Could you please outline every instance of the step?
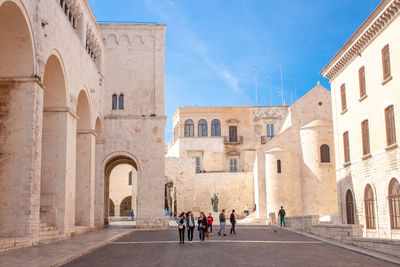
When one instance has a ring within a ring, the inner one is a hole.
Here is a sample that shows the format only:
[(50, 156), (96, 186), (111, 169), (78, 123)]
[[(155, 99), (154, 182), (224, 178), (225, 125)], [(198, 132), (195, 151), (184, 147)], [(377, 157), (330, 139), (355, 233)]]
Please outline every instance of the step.
[(56, 230), (56, 227), (54, 226), (47, 225), (45, 226), (40, 226), (40, 231), (52, 231)]
[(40, 231), (39, 234), (40, 237), (50, 236), (59, 235), (59, 231), (57, 230), (49, 230), (45, 231)]

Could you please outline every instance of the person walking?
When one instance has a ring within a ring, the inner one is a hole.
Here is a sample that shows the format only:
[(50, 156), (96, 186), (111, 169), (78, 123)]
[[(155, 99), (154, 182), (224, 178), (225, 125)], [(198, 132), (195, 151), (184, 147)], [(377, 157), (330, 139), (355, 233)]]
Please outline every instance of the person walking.
[(180, 241), (179, 244), (184, 244), (185, 231), (185, 227), (186, 217), (184, 212), (183, 212), (178, 216), (177, 220), (179, 233), (179, 237)]
[(285, 217), (286, 213), (284, 209), (283, 210), (283, 206), (281, 206), (281, 208), (278, 213), (278, 217), (280, 217), (280, 224), (281, 228), (283, 223), (284, 227), (286, 227), (285, 221)]
[(235, 214), (235, 210), (232, 210), (232, 212), (230, 216), (231, 227), (230, 234), (234, 233), (232, 234), (236, 235), (235, 228), (236, 221)]
[(207, 218), (208, 231), (212, 234), (210, 235), (213, 235), (212, 224), (213, 224), (213, 220), (214, 220), (212, 216), (212, 213), (209, 213), (209, 216)]
[(132, 208), (130, 212), (131, 221), (135, 220), (134, 219), (134, 212)]
[(205, 212), (200, 212), (200, 217), (198, 219), (198, 228), (200, 241), (201, 243), (204, 242), (205, 234), (207, 230), (207, 219), (204, 213)]
[(224, 237), (225, 235), (226, 237), (226, 222), (225, 213), (225, 209), (222, 209), (222, 210), (219, 216), (220, 226), (218, 233), (219, 237), (220, 236), (222, 231)]
[(188, 239), (189, 243), (192, 243), (193, 239), (193, 234), (195, 226), (195, 220), (191, 211), (190, 210), (187, 214), (186, 219), (186, 224), (188, 235)]

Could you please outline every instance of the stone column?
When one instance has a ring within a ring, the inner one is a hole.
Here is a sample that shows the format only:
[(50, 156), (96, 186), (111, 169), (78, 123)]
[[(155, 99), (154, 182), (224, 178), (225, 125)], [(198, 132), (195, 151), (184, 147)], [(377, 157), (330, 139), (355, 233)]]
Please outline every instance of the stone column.
[(39, 81), (34, 78), (17, 78), (13, 79), (0, 79), (0, 199), (0, 237), (37, 236), (39, 231), (39, 202), (42, 128), (43, 90)]
[(257, 169), (254, 171), (257, 173), (255, 173), (257, 181), (258, 189), (257, 196), (258, 194), (258, 203), (256, 202), (258, 204), (256, 208), (256, 214), (257, 218), (264, 219), (268, 218), (267, 217), (266, 208), (267, 210), (266, 203), (266, 187), (265, 166), (265, 156), (263, 151), (259, 150), (258, 149), (256, 158), (257, 162)]
[(104, 227), (104, 188), (104, 170), (102, 165), (102, 161), (104, 153), (104, 140), (96, 140), (95, 163), (95, 195), (94, 204), (95, 202), (94, 223), (96, 228), (100, 228)]
[(95, 152), (95, 130), (81, 130), (77, 132), (76, 143), (76, 186), (75, 209), (75, 224), (81, 226), (94, 226), (94, 174)]

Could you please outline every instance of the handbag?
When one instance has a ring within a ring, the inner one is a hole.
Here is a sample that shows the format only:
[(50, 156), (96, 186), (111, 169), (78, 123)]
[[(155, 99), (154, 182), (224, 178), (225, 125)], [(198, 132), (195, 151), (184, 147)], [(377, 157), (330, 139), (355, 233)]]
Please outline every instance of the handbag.
[(206, 236), (207, 238), (211, 238), (211, 233), (207, 231), (206, 234)]
[(202, 229), (206, 229), (206, 226), (204, 225), (201, 226)]
[(183, 229), (184, 225), (180, 223), (178, 226), (179, 229)]

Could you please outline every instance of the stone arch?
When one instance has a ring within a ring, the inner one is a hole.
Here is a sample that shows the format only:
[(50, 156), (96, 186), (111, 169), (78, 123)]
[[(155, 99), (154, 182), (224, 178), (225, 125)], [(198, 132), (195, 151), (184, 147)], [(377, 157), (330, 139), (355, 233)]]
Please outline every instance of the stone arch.
[(33, 77), (35, 72), (34, 55), (34, 46), (32, 30), (28, 16), (23, 5), (20, 1), (6, 1), (4, 2), (0, 1), (0, 56), (1, 60), (0, 69), (0, 77), (5, 78), (10, 78)]
[(102, 120), (100, 116), (98, 116), (96, 120), (95, 126), (96, 138), (97, 141), (103, 140), (103, 124)]
[(94, 224), (94, 178), (95, 130), (91, 128), (91, 109), (89, 97), (85, 90), (81, 90), (78, 96), (76, 111), (77, 118), (76, 129), (76, 169), (75, 192), (75, 225), (80, 226), (90, 226)]
[[(137, 170), (138, 179), (139, 181), (140, 171), (139, 163), (135, 157), (129, 153), (125, 152), (114, 152), (107, 155), (103, 161), (104, 175), (104, 221), (105, 225), (109, 224), (109, 210), (110, 188), (110, 176), (113, 169), (117, 166), (121, 164), (126, 164), (130, 165)], [(137, 213), (135, 210), (135, 217)]]
[[(41, 103), (37, 101), (35, 93), (42, 94), (37, 82), (31, 79), (19, 84), (19, 78), (33, 78), (35, 73), (35, 54), (32, 30), (29, 17), (21, 1), (8, 1), (0, 0), (0, 89), (1, 93), (0, 104), (0, 186), (1, 190), (0, 197), (0, 236), (4, 237), (13, 236), (21, 236), (30, 234), (27, 225), (38, 223), (39, 215), (38, 201), (31, 203), (25, 199), (32, 194), (38, 194), (39, 185), (32, 187), (26, 187), (27, 172), (32, 185), (36, 185), (40, 175), (31, 163), (40, 164), (40, 153), (36, 153), (41, 144), (32, 147), (30, 140), (35, 137), (40, 139), (40, 131), (32, 113), (41, 111)], [(19, 195), (24, 195), (24, 198), (15, 199)], [(13, 78), (9, 80), (1, 78)]]
[(112, 199), (110, 199), (109, 202), (109, 216), (115, 216), (115, 205)]
[(132, 196), (127, 196), (121, 201), (120, 206), (120, 216), (130, 216), (130, 211), (132, 208)]
[(41, 161), (40, 192), (40, 221), (43, 226), (55, 226), (60, 230), (63, 228), (64, 216), (59, 210), (64, 210), (65, 188), (66, 170), (65, 166), (66, 162), (67, 140), (67, 127), (69, 114), (68, 112), (66, 95), (67, 90), (66, 85), (64, 71), (60, 58), (56, 55), (51, 55), (47, 60), (44, 70), (43, 79), (44, 90), (43, 99), (42, 147)]

